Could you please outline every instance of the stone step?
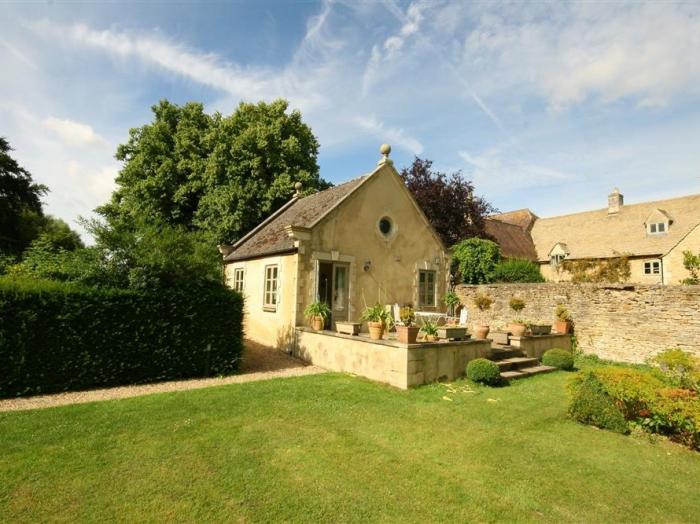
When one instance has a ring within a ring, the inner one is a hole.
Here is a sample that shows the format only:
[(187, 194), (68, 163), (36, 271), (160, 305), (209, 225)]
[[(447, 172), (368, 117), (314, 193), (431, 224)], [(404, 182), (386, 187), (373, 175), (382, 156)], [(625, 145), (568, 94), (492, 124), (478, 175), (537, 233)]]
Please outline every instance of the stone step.
[(549, 366), (538, 365), (514, 370), (510, 370), (501, 372), (500, 375), (503, 380), (508, 380), (515, 379), (524, 378), (538, 374), (551, 372), (556, 370), (557, 368)]
[(520, 357), (524, 357), (524, 353), (519, 349), (513, 349), (506, 345), (507, 349), (500, 347), (492, 347), (491, 353), (489, 359), (492, 360), (497, 361), (505, 359)]
[(521, 357), (512, 357), (505, 359), (497, 360), (496, 362), (499, 367), (502, 371), (515, 370), (519, 370), (523, 368), (530, 368), (539, 365), (539, 361), (535, 358)]

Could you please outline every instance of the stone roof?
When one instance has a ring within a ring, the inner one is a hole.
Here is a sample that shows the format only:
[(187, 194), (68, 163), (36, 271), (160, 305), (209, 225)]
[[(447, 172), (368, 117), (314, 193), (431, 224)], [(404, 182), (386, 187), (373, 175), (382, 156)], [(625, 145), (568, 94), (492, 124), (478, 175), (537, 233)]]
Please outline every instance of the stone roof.
[[(569, 250), (569, 259), (614, 257), (616, 253), (627, 254), (634, 256), (652, 256), (665, 255), (700, 223), (700, 194), (683, 197), (622, 206), (618, 213), (610, 214), (607, 208), (591, 211), (548, 218), (537, 219), (532, 227), (531, 234), (539, 261), (549, 261), (549, 251), (558, 243), (566, 244)], [(657, 211), (670, 218), (671, 222), (667, 232), (659, 235), (647, 234), (645, 223), (648, 218)]]
[(528, 208), (518, 210), (492, 215), (489, 218), (497, 220), (506, 223), (518, 226), (522, 229), (529, 232), (531, 229), (535, 221), (539, 218)]
[(279, 209), (249, 233), (232, 246), (232, 251), (224, 257), (224, 261), (235, 261), (286, 252), (294, 251), (294, 241), (284, 229), (289, 226), (308, 228), (312, 226), (362, 183), (370, 175), (366, 175), (308, 196), (293, 199)]
[(488, 217), (485, 221), (485, 232), (489, 235), (494, 238), (499, 245), (503, 256), (509, 258), (520, 258), (534, 261), (537, 260), (537, 256), (534, 245), (529, 233), (522, 227), (518, 225), (502, 221), (493, 217)]

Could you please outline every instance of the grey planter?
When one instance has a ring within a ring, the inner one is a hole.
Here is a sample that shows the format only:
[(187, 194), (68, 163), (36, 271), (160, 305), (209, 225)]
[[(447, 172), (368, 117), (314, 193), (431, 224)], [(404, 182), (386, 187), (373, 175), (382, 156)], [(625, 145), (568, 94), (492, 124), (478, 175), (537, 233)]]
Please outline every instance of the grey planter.
[(453, 340), (467, 340), (471, 336), (466, 334), (467, 329), (466, 327), (450, 326), (443, 326), (438, 328), (438, 336), (440, 339)]
[(544, 324), (542, 325), (531, 325), (529, 326), (531, 334), (534, 336), (541, 335), (549, 335), (551, 332), (552, 327), (553, 326)]

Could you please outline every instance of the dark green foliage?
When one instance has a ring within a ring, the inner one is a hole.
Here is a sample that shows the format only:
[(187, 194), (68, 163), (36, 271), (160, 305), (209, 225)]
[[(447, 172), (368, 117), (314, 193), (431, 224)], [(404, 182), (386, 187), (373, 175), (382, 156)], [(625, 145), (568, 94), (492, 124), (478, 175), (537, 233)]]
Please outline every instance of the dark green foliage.
[(499, 246), (495, 242), (479, 238), (472, 238), (462, 241), (452, 247), (453, 257), (453, 265), (458, 273), (460, 281), (467, 284), (480, 284), (492, 281), (494, 271), (501, 258)]
[(569, 407), (569, 414), (575, 421), (624, 434), (629, 433), (629, 427), (622, 413), (615, 404), (613, 400), (605, 391), (603, 387), (593, 372), (587, 371), (579, 374), (570, 384), (571, 400)]
[(684, 267), (690, 275), (679, 283), (686, 285), (700, 285), (700, 253), (694, 255), (691, 251), (683, 251), (683, 263)]
[(542, 364), (564, 370), (572, 370), (574, 366), (574, 359), (572, 353), (562, 349), (555, 348), (549, 350), (544, 353), (541, 360)]
[(45, 215), (38, 238), (49, 243), (55, 249), (62, 249), (68, 251), (72, 251), (84, 247), (84, 245), (78, 233), (70, 228), (66, 222), (53, 216)]
[(84, 287), (60, 282), (16, 280), (0, 278), (0, 397), (15, 396), (231, 373), (237, 370), (243, 346), (242, 319), (243, 300), (239, 294), (219, 286), (201, 286), (197, 289), (123, 290)]
[(287, 112), (288, 104), (285, 100), (257, 104), (241, 103), (231, 116), (205, 114), (202, 104), (190, 103), (180, 106), (164, 100), (153, 107), (154, 121), (131, 131), (128, 142), (119, 146), (116, 158), (124, 163), (116, 180), (118, 187), (109, 203), (98, 210), (113, 228), (120, 229), (131, 224), (136, 219), (167, 224), (206, 234), (212, 243), (233, 243), (292, 197), (294, 182), (302, 182), (305, 191), (327, 188), (329, 184), (320, 179), (317, 161), (318, 143), (309, 126), (304, 123), (298, 111)]
[(478, 358), (473, 360), (472, 360), (467, 364), (466, 373), (467, 378), (473, 381), (489, 385), (498, 385), (501, 381), (499, 366), (494, 362), (484, 358)]
[(512, 258), (500, 261), (495, 267), (491, 278), (493, 282), (512, 282), (527, 283), (544, 282), (544, 279), (540, 272), (539, 267), (536, 263), (528, 260)]
[(221, 259), (216, 249), (201, 233), (187, 232), (184, 228), (164, 225), (142, 224), (135, 228), (127, 228), (119, 230), (109, 229), (96, 222), (86, 224), (100, 240), (96, 246), (68, 251), (55, 245), (43, 236), (33, 242), (25, 252), (21, 263), (6, 268), (5, 272), (12, 276), (75, 282), (86, 285), (125, 288), (154, 288), (176, 286), (181, 288), (222, 282)]
[(40, 198), (47, 192), (46, 186), (34, 183), (31, 174), (23, 168), (9, 154), (12, 149), (5, 138), (0, 137), (0, 255), (19, 255), (38, 234), (43, 218)]

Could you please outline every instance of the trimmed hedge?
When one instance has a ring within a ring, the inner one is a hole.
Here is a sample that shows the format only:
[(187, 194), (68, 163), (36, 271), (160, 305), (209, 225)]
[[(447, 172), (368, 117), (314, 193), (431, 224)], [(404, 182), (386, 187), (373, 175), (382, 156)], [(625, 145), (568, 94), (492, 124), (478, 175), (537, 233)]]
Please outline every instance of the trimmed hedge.
[(547, 351), (543, 354), (541, 360), (542, 364), (564, 370), (572, 370), (574, 367), (574, 358), (571, 352), (561, 349), (555, 348)]
[(499, 366), (494, 362), (484, 358), (477, 358), (472, 360), (467, 364), (466, 371), (467, 378), (475, 382), (483, 383), (489, 385), (498, 385), (501, 381)]
[(17, 396), (232, 373), (237, 370), (243, 348), (243, 299), (239, 294), (218, 286), (199, 287), (191, 289), (129, 290), (84, 287), (51, 281), (21, 281), (0, 278), (0, 397)]
[(609, 367), (579, 372), (570, 383), (571, 402), (569, 406), (569, 413), (572, 418), (580, 422), (622, 433), (629, 433), (631, 426), (635, 425), (647, 431), (665, 435), (692, 448), (700, 450), (700, 400), (696, 391), (682, 388), (669, 388), (665, 379), (651, 371), (627, 368)]

